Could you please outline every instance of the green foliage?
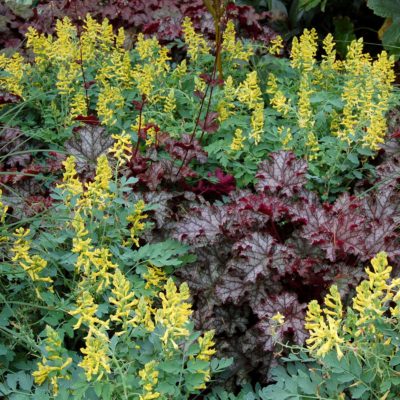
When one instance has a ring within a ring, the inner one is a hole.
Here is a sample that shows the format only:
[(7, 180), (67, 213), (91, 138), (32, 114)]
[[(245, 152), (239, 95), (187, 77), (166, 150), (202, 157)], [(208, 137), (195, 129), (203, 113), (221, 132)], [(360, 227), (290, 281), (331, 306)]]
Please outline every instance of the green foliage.
[(367, 3), (368, 7), (372, 9), (376, 15), (386, 18), (385, 22), (381, 29), (382, 32), (380, 32), (382, 43), (386, 49), (398, 59), (400, 55), (400, 0), (368, 0)]

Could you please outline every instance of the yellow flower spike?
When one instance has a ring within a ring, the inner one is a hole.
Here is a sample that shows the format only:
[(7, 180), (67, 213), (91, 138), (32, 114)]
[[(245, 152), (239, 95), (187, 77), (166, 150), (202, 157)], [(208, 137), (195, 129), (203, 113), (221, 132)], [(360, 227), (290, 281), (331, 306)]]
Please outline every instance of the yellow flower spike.
[(290, 99), (287, 99), (283, 92), (278, 89), (278, 84), (276, 78), (274, 74), (270, 73), (268, 77), (267, 88), (266, 92), (271, 95), (270, 102), (271, 106), (280, 113), (284, 115), (288, 114), (290, 110)]
[(260, 88), (258, 84), (257, 71), (253, 71), (248, 73), (244, 82), (240, 83), (240, 84), (237, 90), (237, 96), (239, 101), (244, 104), (250, 109), (255, 109), (258, 104), (262, 101), (262, 93)]
[(14, 94), (23, 97), (23, 87), (21, 82), (25, 71), (27, 67), (22, 56), (16, 52), (8, 59), (4, 54), (0, 54), (0, 70), (4, 70), (4, 71), (11, 76), (0, 77), (0, 87), (1, 87)]
[(115, 141), (112, 148), (109, 151), (109, 153), (113, 154), (114, 158), (118, 161), (119, 165), (123, 165), (131, 158), (132, 146), (131, 138), (129, 134), (124, 131), (120, 134), (113, 134), (112, 137)]
[(87, 109), (86, 98), (85, 94), (83, 90), (80, 90), (74, 95), (70, 104), (70, 114), (71, 118), (75, 118), (79, 115), (86, 115), (87, 113)]
[(250, 123), (252, 129), (250, 133), (250, 137), (254, 139), (254, 142), (256, 145), (261, 141), (262, 135), (264, 131), (264, 102), (259, 102), (261, 103), (257, 103), (251, 116)]
[(103, 125), (110, 126), (114, 125), (117, 121), (114, 109), (122, 109), (124, 105), (125, 100), (123, 96), (119, 87), (113, 86), (106, 84), (100, 90), (98, 98), (97, 107), (97, 113), (101, 120)]
[(132, 243), (137, 247), (139, 247), (139, 239), (137, 235), (145, 229), (145, 223), (141, 221), (149, 216), (143, 213), (145, 206), (144, 200), (139, 200), (135, 205), (135, 209), (133, 213), (127, 217), (127, 220), (131, 225), (130, 231)]
[(228, 58), (230, 61), (237, 60), (248, 61), (250, 56), (254, 54), (251, 49), (244, 49), (243, 43), (240, 41), (236, 41), (236, 34), (234, 22), (230, 19), (227, 23), (226, 28), (223, 34), (222, 50), (228, 54)]
[(333, 285), (330, 289), (329, 294), (326, 295), (325, 298), (324, 302), (327, 308), (323, 310), (326, 315), (330, 315), (339, 319), (343, 318), (343, 308), (339, 292), (337, 286)]
[(162, 308), (156, 310), (155, 315), (155, 320), (156, 324), (161, 324), (165, 329), (165, 333), (161, 339), (166, 344), (170, 339), (174, 339), (176, 337), (186, 337), (190, 332), (184, 327), (189, 321), (189, 317), (192, 315), (191, 304), (186, 302), (190, 295), (188, 286), (185, 282), (179, 287), (179, 292), (172, 279), (169, 278), (165, 286), (165, 292), (161, 292), (159, 296), (162, 302)]
[(239, 129), (236, 129), (234, 133), (234, 137), (232, 142), (230, 146), (230, 149), (233, 151), (239, 151), (244, 148), (245, 136), (244, 138), (242, 129), (238, 128)]
[(64, 361), (63, 353), (66, 351), (62, 347), (62, 342), (58, 332), (53, 329), (48, 325), (46, 328), (46, 333), (47, 337), (44, 341), (45, 345), (46, 357), (43, 356), (41, 362), (37, 364), (38, 370), (33, 372), (32, 375), (36, 384), (41, 385), (47, 380), (50, 380), (54, 396), (58, 395), (58, 381), (61, 379), (69, 379), (70, 377), (66, 369), (72, 362), (72, 358), (69, 357)]
[(143, 275), (143, 277), (146, 281), (146, 283), (145, 288), (148, 289), (152, 287), (154, 287), (160, 289), (163, 282), (167, 281), (167, 277), (165, 273), (162, 269), (152, 265), (147, 266), (148, 271), (147, 273)]
[(71, 197), (81, 194), (83, 192), (83, 188), (81, 182), (77, 177), (76, 166), (76, 160), (74, 156), (69, 156), (63, 163), (65, 170), (63, 177), (63, 183), (57, 185), (57, 188), (62, 189), (70, 193), (67, 197), (67, 203), (69, 202)]
[(153, 100), (151, 96), (154, 88), (154, 83), (156, 76), (153, 64), (147, 63), (139, 66), (138, 65), (132, 73), (136, 85), (141, 95), (146, 96), (151, 104)]
[(111, 362), (108, 336), (103, 332), (99, 331), (93, 336), (88, 336), (85, 341), (86, 348), (81, 348), (82, 355), (84, 353), (84, 358), (78, 365), (84, 369), (87, 381), (92, 381), (95, 376), (97, 376), (96, 381), (100, 381), (105, 373), (111, 373), (111, 370), (110, 366)]
[(165, 97), (164, 109), (164, 113), (168, 114), (172, 119), (173, 117), (173, 112), (175, 111), (176, 107), (176, 103), (174, 89), (170, 89), (168, 94), (166, 98)]
[(180, 79), (184, 77), (187, 73), (187, 62), (185, 58), (180, 64), (178, 64), (172, 73), (176, 78)]
[(293, 68), (300, 69), (304, 71), (308, 72), (312, 70), (316, 62), (315, 58), (318, 46), (317, 41), (318, 36), (316, 31), (314, 28), (310, 30), (305, 29), (300, 39), (294, 38), (292, 42), (291, 59), (291, 64)]
[(135, 298), (135, 294), (132, 290), (131, 284), (119, 268), (116, 268), (115, 272), (113, 276), (113, 287), (112, 291), (113, 297), (109, 297), (110, 304), (114, 304), (116, 308), (115, 310), (115, 314), (110, 317), (111, 320), (122, 324), (122, 328), (125, 332), (129, 325), (129, 318), (134, 309), (134, 307), (138, 304), (139, 300)]
[(30, 26), (27, 31), (26, 36), (26, 47), (32, 49), (35, 57), (35, 62), (38, 66), (42, 67), (48, 64), (49, 61), (53, 52), (53, 36), (47, 36), (43, 34), (39, 34), (37, 30)]
[(182, 28), (184, 36), (184, 40), (188, 47), (188, 53), (193, 62), (196, 62), (199, 54), (209, 54), (209, 47), (206, 41), (202, 35), (196, 33), (189, 17), (185, 17), (182, 24)]
[(269, 54), (276, 55), (280, 55), (283, 49), (284, 49), (283, 40), (281, 36), (280, 35), (276, 35), (276, 37), (270, 41), (269, 45), (270, 45), (269, 49), (268, 50)]
[(141, 60), (145, 60), (151, 58), (153, 58), (154, 53), (159, 50), (160, 46), (158, 41), (156, 37), (153, 37), (149, 39), (145, 39), (143, 33), (139, 33), (137, 39), (136, 46), (136, 50), (138, 53)]
[(205, 361), (210, 361), (212, 356), (216, 353), (214, 340), (213, 340), (215, 332), (212, 330), (204, 333), (204, 335), (199, 337), (198, 341), (200, 348), (198, 355), (196, 357), (197, 359)]
[(88, 326), (93, 331), (97, 330), (96, 324), (107, 329), (108, 329), (107, 321), (103, 321), (96, 317), (95, 314), (98, 308), (98, 305), (94, 303), (94, 300), (92, 296), (88, 291), (83, 291), (85, 292), (80, 293), (77, 299), (77, 307), (75, 310), (69, 311), (69, 314), (73, 316), (80, 315), (77, 322), (74, 326), (74, 330), (79, 329), (82, 324)]
[(332, 34), (329, 33), (324, 39), (323, 42), (323, 48), (326, 54), (322, 56), (321, 69), (325, 70), (334, 69), (332, 70), (337, 70), (339, 69), (339, 65), (336, 61), (336, 53), (334, 40)]
[(154, 391), (154, 387), (157, 386), (159, 373), (156, 369), (158, 365), (157, 361), (153, 360), (144, 365), (143, 369), (139, 371), (139, 376), (141, 379), (141, 384), (143, 388), (143, 395), (140, 396), (140, 400), (150, 400), (159, 398), (162, 395), (159, 393)]

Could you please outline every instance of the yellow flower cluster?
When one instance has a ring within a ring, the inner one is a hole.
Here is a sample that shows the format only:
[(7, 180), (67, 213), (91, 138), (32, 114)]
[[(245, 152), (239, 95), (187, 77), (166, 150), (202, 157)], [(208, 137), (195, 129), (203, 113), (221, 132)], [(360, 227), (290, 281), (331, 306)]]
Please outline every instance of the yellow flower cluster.
[(261, 139), (264, 127), (264, 103), (262, 97), (262, 93), (260, 88), (258, 84), (257, 75), (257, 71), (253, 71), (248, 73), (245, 81), (240, 84), (237, 90), (237, 97), (239, 101), (247, 106), (252, 112), (250, 123), (252, 128), (250, 135), (254, 140), (255, 144), (257, 145)]
[(184, 40), (188, 48), (188, 53), (192, 61), (196, 62), (199, 54), (209, 54), (209, 47), (206, 41), (202, 35), (196, 33), (194, 29), (193, 25), (189, 17), (185, 17), (182, 24), (182, 28), (184, 36)]
[(165, 99), (164, 106), (164, 113), (173, 118), (173, 114), (176, 108), (176, 103), (174, 89), (170, 89), (168, 94)]
[(139, 200), (135, 205), (135, 209), (133, 213), (127, 217), (127, 221), (131, 224), (130, 232), (131, 236), (131, 242), (137, 247), (139, 247), (139, 239), (137, 235), (144, 230), (145, 226), (143, 219), (147, 218), (147, 214), (143, 214), (144, 208), (145, 208), (145, 204), (143, 200)]
[(114, 157), (117, 161), (119, 165), (123, 165), (130, 159), (132, 150), (132, 146), (131, 139), (130, 135), (124, 131), (120, 134), (113, 134), (112, 137), (115, 141), (112, 147), (109, 151)]
[(70, 379), (71, 377), (65, 369), (72, 363), (72, 358), (68, 357), (64, 360), (62, 354), (64, 351), (62, 345), (62, 341), (57, 331), (48, 326), (47, 325), (46, 330), (45, 348), (46, 356), (43, 356), (41, 361), (38, 365), (38, 370), (33, 372), (32, 375), (35, 381), (38, 385), (42, 385), (48, 378), (52, 387), (54, 396), (57, 396), (59, 388), (58, 381), (61, 379)]
[(239, 151), (244, 147), (245, 137), (244, 138), (242, 129), (238, 128), (239, 129), (236, 129), (234, 133), (234, 137), (232, 142), (230, 146), (230, 149), (233, 151)]
[(165, 332), (162, 338), (162, 340), (166, 346), (170, 339), (172, 342), (176, 338), (189, 336), (189, 332), (186, 326), (192, 313), (191, 307), (190, 303), (186, 302), (190, 296), (188, 285), (184, 283), (180, 285), (179, 292), (172, 279), (169, 278), (165, 286), (165, 293), (161, 292), (159, 296), (162, 301), (161, 308), (156, 310), (155, 315), (155, 320), (156, 324), (160, 324), (165, 327)]
[(0, 54), (0, 70), (3, 70), (7, 75), (3, 77), (0, 77), (0, 88), (19, 96), (23, 97), (23, 91), (22, 80), (24, 73), (27, 69), (22, 56), (16, 52), (8, 59), (4, 54)]
[(280, 55), (283, 49), (284, 49), (283, 40), (281, 36), (280, 35), (276, 35), (276, 37), (270, 41), (269, 45), (270, 45), (268, 52), (273, 55)]
[(309, 305), (306, 317), (306, 322), (305, 327), (310, 331), (310, 338), (306, 341), (309, 349), (312, 351), (316, 350), (316, 355), (322, 357), (328, 353), (332, 348), (336, 349), (339, 359), (344, 355), (340, 347), (344, 340), (340, 335), (342, 333), (341, 329), (342, 319), (342, 305), (339, 293), (336, 286), (332, 286), (329, 293), (326, 297), (325, 302), (326, 308), (321, 309), (317, 301), (313, 300)]
[[(12, 261), (18, 262), (19, 266), (24, 270), (33, 282), (44, 282), (51, 283), (54, 281), (49, 277), (45, 277), (39, 276), (42, 272), (47, 266), (47, 261), (38, 255), (30, 256), (31, 241), (26, 238), (30, 233), (30, 229), (17, 228), (14, 234), (14, 236), (16, 239), (13, 244), (12, 251), (13, 255)], [(35, 290), (38, 297), (41, 298), (39, 288), (35, 285)], [(47, 289), (52, 290), (51, 286)]]
[[(345, 350), (351, 350), (357, 347), (357, 342), (367, 335), (374, 340), (369, 346), (389, 343), (383, 334), (376, 335), (376, 323), (383, 319), (390, 324), (400, 317), (400, 278), (389, 280), (392, 269), (388, 264), (386, 253), (380, 251), (371, 261), (372, 269), (367, 268), (368, 280), (363, 281), (356, 289), (356, 295), (353, 300), (353, 306), (348, 317), (344, 317), (343, 307), (337, 287), (333, 285), (325, 299), (325, 308), (322, 309), (316, 301), (309, 302), (305, 327), (310, 331), (310, 336), (307, 340), (308, 347), (317, 357), (322, 357), (335, 348), (339, 360), (343, 355)], [(391, 303), (395, 306), (390, 307)]]
[[(207, 331), (204, 335), (199, 337), (198, 341), (200, 348), (198, 355), (194, 358), (197, 360), (210, 361), (212, 356), (216, 353), (214, 346), (215, 344), (213, 340), (215, 331)], [(210, 369), (202, 369), (196, 371), (204, 376), (203, 379), (203, 383), (195, 388), (201, 390), (206, 388), (206, 382), (210, 381), (211, 376), (210, 373)]]
[(287, 99), (283, 92), (279, 90), (277, 81), (276, 76), (271, 72), (268, 77), (267, 88), (266, 92), (272, 96), (270, 99), (270, 103), (274, 109), (285, 116), (289, 113), (290, 109), (290, 99)]
[(218, 116), (219, 121), (222, 122), (226, 120), (229, 116), (233, 115), (233, 109), (235, 108), (234, 101), (236, 97), (236, 90), (234, 86), (234, 82), (232, 77), (230, 74), (226, 79), (224, 83), (223, 98), (219, 102), (217, 106)]
[(165, 273), (162, 269), (157, 267), (153, 265), (149, 265), (147, 268), (147, 273), (144, 274), (143, 277), (146, 281), (146, 283), (145, 288), (148, 289), (152, 287), (159, 289), (163, 288), (162, 287), (163, 282), (167, 282), (167, 277)]
[(119, 87), (106, 84), (101, 89), (98, 96), (97, 109), (97, 115), (101, 118), (102, 124), (109, 126), (114, 125), (117, 121), (115, 110), (123, 109), (125, 100)]
[(248, 61), (249, 57), (253, 55), (253, 51), (249, 48), (245, 49), (242, 42), (236, 40), (236, 34), (234, 22), (231, 20), (229, 20), (226, 26), (226, 28), (223, 34), (222, 50), (227, 53), (227, 59), (230, 61), (239, 60), (244, 61)]
[(87, 115), (88, 113), (86, 101), (86, 96), (83, 90), (78, 90), (74, 95), (71, 101), (70, 106), (70, 115), (71, 119), (72, 119), (80, 115)]
[(317, 43), (318, 36), (316, 31), (314, 28), (310, 30), (305, 29), (299, 40), (296, 36), (292, 41), (291, 58), (291, 64), (293, 68), (300, 69), (308, 72), (312, 71), (313, 68), (316, 62), (315, 58), (317, 51), (318, 46)]
[(155, 368), (158, 364), (156, 360), (152, 360), (144, 365), (143, 369), (139, 371), (139, 375), (141, 379), (141, 384), (143, 388), (143, 395), (140, 395), (139, 400), (151, 400), (159, 398), (161, 394), (158, 392), (154, 391), (154, 387), (157, 385), (158, 381), (159, 372)]

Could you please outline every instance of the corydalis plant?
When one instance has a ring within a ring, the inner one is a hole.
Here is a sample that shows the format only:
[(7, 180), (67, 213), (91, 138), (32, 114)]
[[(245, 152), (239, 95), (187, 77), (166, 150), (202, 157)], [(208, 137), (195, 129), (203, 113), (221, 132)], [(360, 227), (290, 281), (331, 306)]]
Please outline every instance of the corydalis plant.
[(374, 61), (368, 53), (363, 53), (363, 39), (350, 42), (345, 60), (338, 60), (332, 35), (327, 35), (323, 41), (324, 54), (319, 62), (316, 57), (318, 47), (316, 30), (304, 30), (302, 37), (293, 39), (290, 60), (273, 61), (272, 72), (268, 75), (266, 91), (268, 95), (269, 103), (273, 110), (269, 119), (270, 127), (285, 150), (293, 149), (297, 155), (304, 157), (308, 160), (313, 186), (319, 187), (325, 197), (345, 190), (354, 178), (360, 178), (372, 168), (367, 164), (368, 156), (374, 156), (384, 141), (387, 131), (386, 114), (389, 110), (392, 98), (392, 84), (394, 80), (394, 59), (384, 51)]
[[(118, 140), (110, 151), (115, 155), (116, 169), (114, 174), (105, 155), (99, 156), (95, 177), (84, 183), (78, 178), (73, 157), (66, 158), (64, 175), (53, 195), (55, 203), (37, 225), (33, 224), (30, 228), (19, 227), (12, 234), (6, 226), (8, 206), (0, 200), (1, 236), (0, 246), (5, 257), (1, 282), (5, 290), (2, 295), (8, 311), (1, 328), (7, 334), (1, 338), (1, 345), (7, 352), (5, 368), (0, 371), (6, 382), (12, 382), (13, 377), (22, 373), (15, 361), (23, 358), (30, 362), (30, 370), (37, 386), (20, 388), (28, 394), (42, 392), (52, 396), (65, 396), (102, 398), (107, 397), (124, 398), (139, 394), (143, 400), (166, 396), (183, 399), (204, 389), (212, 373), (224, 366), (216, 361), (211, 365), (214, 349), (213, 334), (210, 330), (202, 335), (195, 331), (190, 320), (192, 314), (188, 286), (184, 283), (178, 288), (167, 275), (173, 268), (182, 264), (185, 248), (173, 241), (140, 247), (140, 237), (146, 227), (145, 204), (141, 201), (133, 202), (130, 186), (136, 179), (117, 178), (118, 167), (126, 161), (121, 155), (125, 144)], [(27, 349), (41, 359), (35, 363), (18, 353)], [(1, 394), (8, 395), (13, 392), (12, 384), (0, 387)], [(34, 310), (27, 314), (26, 309)]]

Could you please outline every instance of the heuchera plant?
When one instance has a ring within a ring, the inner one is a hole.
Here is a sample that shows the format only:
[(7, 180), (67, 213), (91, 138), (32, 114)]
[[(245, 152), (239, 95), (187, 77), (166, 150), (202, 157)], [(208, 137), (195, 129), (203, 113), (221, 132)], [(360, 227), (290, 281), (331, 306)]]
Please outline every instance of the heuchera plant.
[(233, 355), (235, 359), (232, 375), (241, 382), (255, 377), (266, 382), (274, 348), (271, 332), (271, 318), (279, 312), (286, 320), (275, 333), (280, 341), (302, 344), (307, 336), (304, 326), (305, 303), (314, 298), (320, 298), (330, 284), (335, 281), (344, 296), (361, 280), (363, 264), (382, 249), (392, 257), (400, 253), (397, 229), (400, 213), (396, 180), (386, 178), (394, 171), (390, 165), (384, 165), (378, 169), (379, 178), (377, 182), (379, 189), (359, 197), (343, 194), (332, 204), (322, 203), (316, 195), (305, 189), (307, 165), (304, 160), (297, 159), (293, 153), (284, 151), (271, 154), (270, 159), (261, 164), (257, 174), (256, 192), (234, 190), (223, 202), (203, 203), (190, 208), (181, 220), (167, 227), (173, 236), (191, 245), (198, 259), (195, 263), (178, 271), (178, 275), (189, 284), (193, 295), (197, 327), (215, 329), (219, 353)]

